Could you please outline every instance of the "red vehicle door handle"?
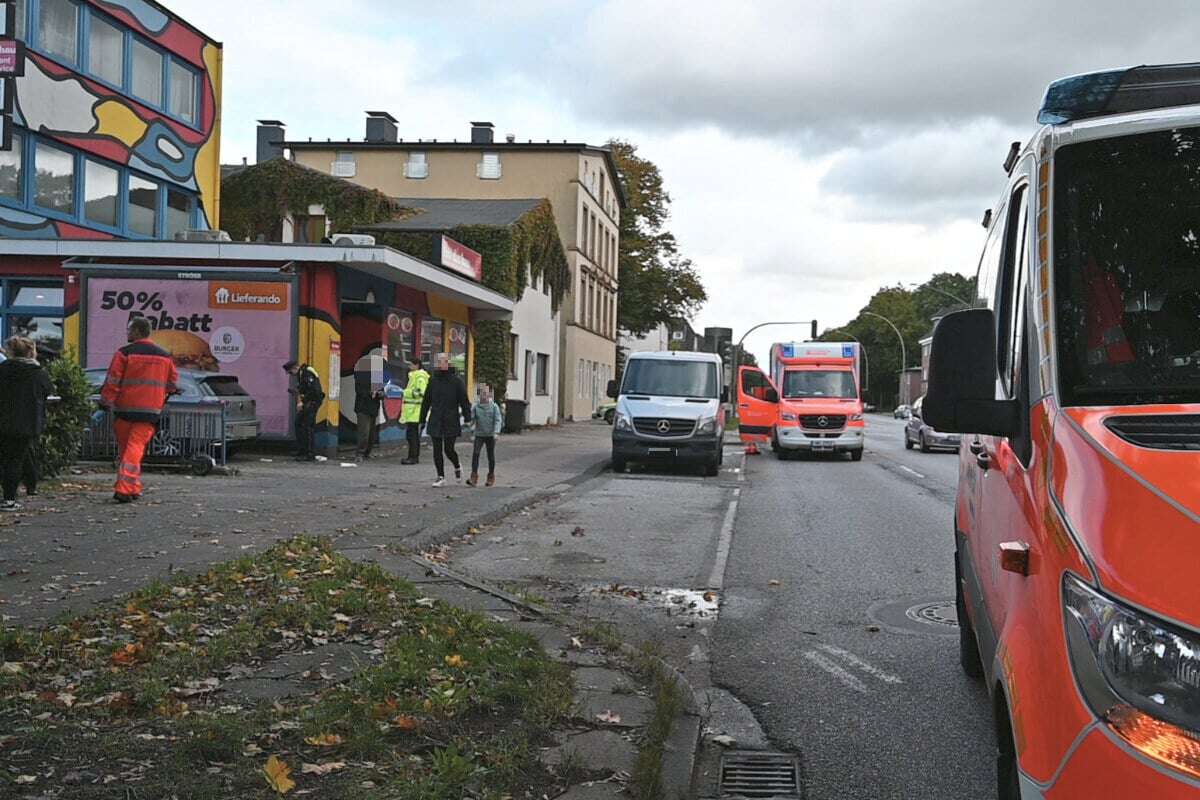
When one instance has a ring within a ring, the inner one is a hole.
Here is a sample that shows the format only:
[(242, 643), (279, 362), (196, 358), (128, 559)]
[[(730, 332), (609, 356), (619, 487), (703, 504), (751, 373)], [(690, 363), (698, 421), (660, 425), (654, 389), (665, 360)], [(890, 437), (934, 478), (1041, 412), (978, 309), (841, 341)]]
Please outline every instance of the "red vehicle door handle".
[(741, 403), (740, 405), (739, 403), (739, 408), (746, 408), (746, 409), (750, 408), (750, 404), (746, 403)]
[(981, 452), (976, 455), (977, 463), (980, 468), (985, 471), (990, 470), (992, 463), (992, 457), (987, 451), (981, 448)]
[(969, 444), (969, 449), (971, 453), (977, 456), (984, 452), (985, 448), (980, 440), (976, 439)]

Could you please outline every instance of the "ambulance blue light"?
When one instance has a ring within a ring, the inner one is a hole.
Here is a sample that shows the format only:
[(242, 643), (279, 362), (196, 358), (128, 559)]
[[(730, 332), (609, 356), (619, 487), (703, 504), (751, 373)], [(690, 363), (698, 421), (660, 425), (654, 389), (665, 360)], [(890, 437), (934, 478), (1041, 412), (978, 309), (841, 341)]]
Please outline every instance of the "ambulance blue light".
[(1200, 104), (1200, 63), (1145, 66), (1098, 72), (1060, 79), (1049, 84), (1037, 120), (1043, 124), (1060, 124), (1092, 117), (1196, 104)]
[(854, 345), (847, 344), (843, 346), (843, 358), (854, 358)]
[(782, 357), (786, 358), (790, 358), (794, 357), (794, 345), (790, 344), (785, 344), (782, 349)]

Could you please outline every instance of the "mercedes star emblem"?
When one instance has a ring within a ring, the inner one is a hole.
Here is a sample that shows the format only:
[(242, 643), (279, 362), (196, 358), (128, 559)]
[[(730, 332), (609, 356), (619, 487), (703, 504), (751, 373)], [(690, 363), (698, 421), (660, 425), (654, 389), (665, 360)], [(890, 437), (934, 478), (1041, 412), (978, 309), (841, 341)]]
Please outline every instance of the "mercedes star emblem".
[(671, 425), (670, 421), (663, 419), (665, 420), (659, 420), (656, 427), (658, 432), (662, 434), (669, 433), (671, 429)]
[(818, 422), (818, 426), (823, 428), (828, 427), (829, 421), (826, 416), (819, 416), (817, 422)]

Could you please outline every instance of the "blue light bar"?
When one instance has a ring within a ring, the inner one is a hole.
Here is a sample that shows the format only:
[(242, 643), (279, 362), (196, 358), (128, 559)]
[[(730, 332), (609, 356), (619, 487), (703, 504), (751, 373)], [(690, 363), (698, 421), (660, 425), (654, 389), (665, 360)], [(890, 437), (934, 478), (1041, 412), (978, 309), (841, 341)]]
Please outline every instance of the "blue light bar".
[(1091, 117), (1196, 104), (1200, 104), (1200, 63), (1144, 66), (1099, 72), (1065, 78), (1052, 82), (1048, 88), (1037, 120), (1043, 124), (1060, 124)]

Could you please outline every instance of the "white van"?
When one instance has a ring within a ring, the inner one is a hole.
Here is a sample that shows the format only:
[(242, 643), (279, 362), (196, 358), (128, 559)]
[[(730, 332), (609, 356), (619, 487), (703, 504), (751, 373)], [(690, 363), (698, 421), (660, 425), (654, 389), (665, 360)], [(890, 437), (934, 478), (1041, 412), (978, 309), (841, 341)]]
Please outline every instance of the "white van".
[(617, 399), (612, 436), (612, 463), (614, 471), (622, 472), (631, 461), (660, 461), (701, 464), (708, 476), (716, 476), (723, 461), (723, 441), (725, 425), (725, 403), (729, 400), (720, 357), (711, 353), (665, 351), (632, 353), (625, 365), (619, 391), (617, 381), (609, 381), (608, 394)]

